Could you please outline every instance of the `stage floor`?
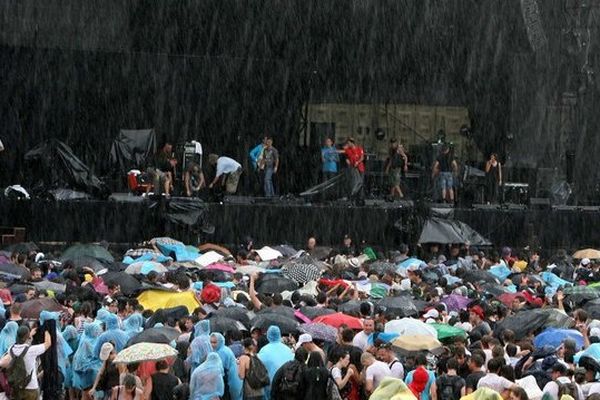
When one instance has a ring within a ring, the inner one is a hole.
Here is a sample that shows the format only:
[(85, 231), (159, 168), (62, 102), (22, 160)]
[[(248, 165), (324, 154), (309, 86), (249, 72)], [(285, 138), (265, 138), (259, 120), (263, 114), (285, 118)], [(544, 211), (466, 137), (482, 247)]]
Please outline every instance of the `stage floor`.
[[(239, 243), (242, 237), (249, 234), (259, 244), (272, 244), (287, 243), (302, 247), (309, 235), (316, 235), (322, 245), (338, 245), (345, 233), (349, 233), (357, 241), (364, 240), (370, 244), (391, 248), (402, 242), (416, 243), (424, 220), (435, 206), (431, 204), (416, 204), (375, 202), (362, 207), (355, 207), (344, 203), (318, 204), (299, 204), (291, 202), (273, 202), (272, 204), (258, 202), (251, 204), (207, 203), (209, 221), (216, 226), (214, 234), (202, 237), (206, 241), (228, 244)], [(26, 201), (0, 200), (0, 226), (26, 227), (28, 240), (38, 242), (84, 242), (105, 240), (112, 243), (135, 244), (156, 236), (168, 235), (189, 243), (198, 241), (198, 235), (170, 224), (161, 216), (160, 207), (149, 208), (151, 201), (68, 201), (56, 202), (37, 200)], [(497, 245), (508, 245), (518, 247), (533, 245), (548, 249), (564, 248), (568, 249), (597, 245), (600, 241), (600, 211), (596, 208), (584, 210), (578, 209), (557, 209), (543, 210), (488, 207), (466, 208), (452, 208), (453, 217), (466, 223)]]

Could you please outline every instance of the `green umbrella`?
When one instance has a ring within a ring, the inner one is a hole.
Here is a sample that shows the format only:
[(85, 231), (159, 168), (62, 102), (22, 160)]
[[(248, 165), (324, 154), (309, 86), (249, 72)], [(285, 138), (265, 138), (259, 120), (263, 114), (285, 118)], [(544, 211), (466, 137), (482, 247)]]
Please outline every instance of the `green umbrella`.
[(562, 290), (565, 295), (587, 295), (596, 298), (600, 297), (600, 288), (592, 285), (588, 285), (586, 286), (573, 286), (567, 287)]
[(459, 337), (466, 337), (466, 333), (463, 329), (451, 326), (447, 324), (439, 324), (431, 324), (436, 330), (438, 334), (438, 340), (442, 341), (449, 338)]

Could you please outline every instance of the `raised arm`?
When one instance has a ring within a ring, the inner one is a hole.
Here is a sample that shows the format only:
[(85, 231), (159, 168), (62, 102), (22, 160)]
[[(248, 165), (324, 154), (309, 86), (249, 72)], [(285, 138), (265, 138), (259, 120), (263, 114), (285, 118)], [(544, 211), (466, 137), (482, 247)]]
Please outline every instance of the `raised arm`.
[(262, 309), (263, 305), (261, 301), (258, 299), (257, 294), (255, 290), (255, 285), (256, 273), (255, 273), (250, 276), (249, 289), (249, 295), (251, 300), (254, 307), (257, 311), (261, 309)]

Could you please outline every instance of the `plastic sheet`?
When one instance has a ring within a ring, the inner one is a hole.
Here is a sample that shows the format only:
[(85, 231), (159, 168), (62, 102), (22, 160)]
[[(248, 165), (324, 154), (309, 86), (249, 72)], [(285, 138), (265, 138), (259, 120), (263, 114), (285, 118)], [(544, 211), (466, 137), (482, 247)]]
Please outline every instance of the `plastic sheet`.
[(118, 136), (111, 145), (110, 162), (112, 166), (117, 168), (120, 173), (126, 173), (132, 169), (142, 169), (146, 167), (156, 151), (156, 135), (154, 129), (146, 129), (142, 130), (121, 130)]
[(492, 243), (465, 223), (460, 221), (437, 218), (430, 218), (425, 223), (418, 241), (420, 244), (427, 243), (453, 244), (460, 243), (469, 243), (476, 246), (488, 246)]

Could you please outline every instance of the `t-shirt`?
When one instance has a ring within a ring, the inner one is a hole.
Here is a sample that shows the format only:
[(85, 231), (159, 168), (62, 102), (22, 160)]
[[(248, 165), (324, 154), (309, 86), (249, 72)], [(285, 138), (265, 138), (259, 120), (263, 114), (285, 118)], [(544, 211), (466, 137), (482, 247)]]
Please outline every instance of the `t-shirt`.
[(228, 157), (218, 157), (216, 171), (216, 177), (226, 174), (232, 173), (236, 171), (241, 168), (241, 164), (234, 160)]
[[(35, 390), (39, 389), (39, 383), (38, 385), (36, 362), (37, 358), (38, 357), (45, 353), (46, 349), (44, 344), (39, 344), (30, 346), (24, 358), (25, 367), (27, 374), (31, 374), (31, 379), (25, 389), (31, 389)], [(16, 344), (12, 347), (12, 351), (15, 356), (19, 356), (24, 350), (28, 345), (22, 344)]]
[(329, 147), (325, 146), (326, 147), (322, 147), (321, 151), (323, 162), (323, 172), (329, 172), (336, 173), (338, 170), (339, 154), (334, 146)]
[[(354, 147), (347, 147), (345, 150), (345, 154), (350, 163), (352, 167), (364, 156), (364, 150), (359, 145)], [(361, 161), (356, 168), (357, 168), (359, 172), (364, 173), (365, 169), (364, 163), (365, 162)]]
[[(435, 373), (432, 371), (428, 370), (429, 378), (426, 386), (424, 390), (421, 394), (421, 399), (419, 400), (429, 400), (430, 398), (430, 390), (431, 386), (435, 381), (436, 380)], [(411, 383), (412, 382), (414, 370), (408, 373), (406, 377), (405, 382), (407, 385)]]
[(368, 335), (363, 331), (362, 331), (355, 335), (355, 336), (353, 340), (353, 345), (364, 351), (367, 349), (368, 345), (368, 339), (369, 335)]
[(450, 153), (446, 153), (448, 154), (440, 154), (436, 160), (439, 164), (439, 168), (441, 172), (452, 172), (452, 161)]
[[(542, 390), (543, 394), (549, 394), (550, 398), (554, 400), (554, 399), (558, 400), (559, 398), (558, 393), (559, 395), (559, 384), (570, 384), (571, 380), (567, 377), (559, 377), (555, 383), (555, 381), (551, 381), (546, 384)], [(581, 389), (578, 384), (576, 385), (578, 392), (578, 398), (581, 399), (585, 398)], [(591, 393), (588, 393), (588, 397)]]
[(377, 388), (379, 384), (384, 378), (392, 376), (392, 373), (386, 363), (379, 361), (374, 361), (374, 363), (368, 367), (367, 366), (366, 373), (366, 380), (373, 380), (373, 390)]
[(400, 379), (404, 379), (404, 368), (402, 364), (399, 360), (395, 359), (389, 364), (388, 365), (392, 373), (392, 377)]
[(514, 383), (509, 380), (494, 373), (489, 373), (480, 379), (478, 383), (477, 388), (486, 387), (501, 393), (505, 390), (510, 388)]
[(275, 147), (271, 147), (269, 148), (265, 148), (263, 149), (262, 158), (265, 168), (272, 168), (275, 166), (276, 162), (278, 159), (278, 151)]
[(486, 373), (482, 371), (478, 371), (468, 375), (466, 379), (466, 388), (469, 389), (469, 388), (473, 391), (477, 390), (479, 380), (486, 375)]
[(475, 327), (471, 330), (471, 333), (477, 333), (481, 335), (482, 337), (491, 333), (492, 331), (489, 325), (485, 320), (481, 324)]
[(336, 343), (328, 349), (327, 356), (328, 359), (331, 360), (334, 358), (334, 355), (340, 352), (347, 352), (350, 356), (350, 363), (356, 367), (359, 372), (362, 370), (361, 358), (362, 354), (362, 350), (356, 346), (344, 344), (338, 344)]

